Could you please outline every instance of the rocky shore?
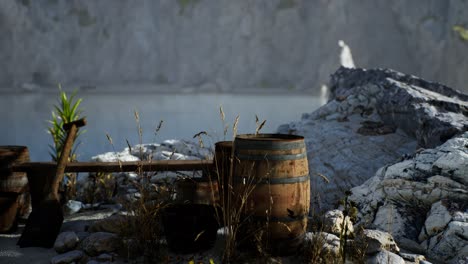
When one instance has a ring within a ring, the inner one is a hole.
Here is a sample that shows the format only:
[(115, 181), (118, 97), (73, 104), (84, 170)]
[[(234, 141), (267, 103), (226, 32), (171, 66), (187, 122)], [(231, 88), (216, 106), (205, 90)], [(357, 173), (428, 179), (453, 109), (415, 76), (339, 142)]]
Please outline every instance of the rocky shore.
[[(379, 69), (371, 70), (340, 68), (331, 76), (329, 102), (312, 113), (303, 114), (301, 120), (280, 126), (277, 132), (305, 136), (311, 179), (311, 208), (309, 229), (305, 237), (305, 245), (312, 247), (318, 245), (322, 254), (339, 255), (345, 238), (349, 254), (346, 263), (360, 263), (352, 258), (359, 253), (364, 263), (446, 263), (455, 264), (468, 263), (468, 96), (446, 86), (390, 70)], [(121, 239), (117, 225), (125, 215), (122, 203), (138, 200), (142, 195), (140, 186), (151, 186), (151, 194), (155, 195), (163, 190), (160, 183), (178, 178), (202, 176), (191, 172), (167, 172), (158, 174), (116, 173), (106, 176), (91, 174), (78, 176), (78, 199), (67, 204), (68, 215), (53, 249), (58, 253), (49, 263), (122, 263), (129, 260), (122, 257), (122, 244), (129, 251), (129, 244)], [(96, 161), (183, 160), (212, 158), (213, 150), (200, 147), (197, 143), (183, 140), (168, 140), (163, 142), (131, 146), (119, 152), (103, 153), (92, 158)], [(196, 263), (221, 263), (224, 235), (219, 229), (216, 243), (211, 250), (189, 255), (168, 254), (164, 263), (187, 263), (192, 260)], [(304, 261), (304, 256), (296, 256), (268, 259), (272, 263), (299, 263)], [(322, 227), (318, 230), (311, 229), (317, 223)], [(134, 261), (142, 260), (137, 255)]]

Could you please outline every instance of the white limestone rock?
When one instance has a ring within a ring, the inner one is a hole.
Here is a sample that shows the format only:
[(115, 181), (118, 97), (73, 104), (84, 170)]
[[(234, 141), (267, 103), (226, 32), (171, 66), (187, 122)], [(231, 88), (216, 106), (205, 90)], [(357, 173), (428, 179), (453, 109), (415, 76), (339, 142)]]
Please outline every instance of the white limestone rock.
[(333, 255), (337, 256), (339, 255), (340, 245), (340, 241), (339, 237), (333, 234), (328, 233), (324, 232), (307, 232), (305, 236), (305, 240), (310, 242), (313, 243), (317, 243), (322, 246), (322, 250), (326, 252), (330, 252)]
[[(405, 179), (412, 181), (413, 173), (438, 172), (429, 176), (446, 177), (455, 182), (466, 184), (464, 175), (467, 175), (468, 157), (464, 149), (453, 146), (446, 146), (453, 150), (449, 153), (427, 149), (415, 159), (408, 159), (418, 148), (433, 148), (462, 133), (468, 128), (468, 96), (441, 84), (429, 82), (416, 77), (389, 70), (375, 69), (370, 70), (341, 68), (331, 76), (329, 102), (312, 113), (303, 115), (301, 120), (280, 126), (277, 132), (304, 135), (307, 148), (310, 172), (312, 176), (312, 192), (311, 207), (324, 211), (332, 208), (336, 201), (344, 196), (343, 191), (359, 185), (374, 175), (378, 169), (389, 164), (394, 164), (386, 167), (388, 180), (394, 188), (389, 191), (407, 198), (421, 194), (431, 204), (450, 192), (445, 188), (433, 188), (432, 183), (423, 181), (406, 184)], [(317, 175), (324, 175), (330, 183), (321, 180)], [(419, 193), (411, 193), (414, 188), (422, 189)], [(408, 160), (399, 164), (402, 157)]]
[(355, 240), (359, 243), (367, 245), (366, 254), (374, 254), (379, 252), (383, 250), (387, 250), (394, 253), (398, 253), (400, 250), (395, 241), (390, 233), (385, 232), (378, 230), (374, 230), (366, 229), (357, 236)]
[(360, 186), (353, 188), (350, 199), (356, 203), (359, 210), (358, 223), (369, 223), (374, 228), (389, 230), (398, 242), (405, 241), (404, 246), (419, 250), (413, 243), (406, 243), (410, 240), (419, 243), (427, 256), (442, 262), (449, 262), (467, 253), (458, 253), (466, 251), (468, 214), (466, 202), (468, 198), (468, 174), (463, 172), (466, 170), (465, 157), (468, 153), (468, 131), (458, 136), (433, 149), (426, 149), (418, 152), (402, 162), (384, 167), (377, 172), (375, 176)]
[[(305, 142), (308, 155), (309, 167), (311, 178), (311, 207), (323, 212), (334, 208), (339, 200), (344, 197), (343, 190), (348, 190), (353, 187), (361, 184), (374, 175), (377, 170), (386, 164), (397, 161), (404, 154), (412, 153), (416, 147), (416, 141), (406, 135), (401, 131), (383, 135), (365, 136), (356, 132), (361, 127), (361, 123), (367, 119), (359, 114), (347, 115), (347, 121), (316, 119), (318, 120), (308, 119), (293, 123), (279, 128), (278, 133), (290, 133), (305, 136)], [(326, 176), (328, 183), (324, 178), (318, 175)]]
[(442, 261), (452, 261), (463, 258), (468, 256), (468, 222), (451, 221), (441, 234), (440, 232), (426, 241), (422, 244), (427, 246), (428, 257)]
[(100, 162), (116, 162), (120, 161), (122, 162), (133, 161), (137, 161), (141, 160), (137, 157), (128, 152), (128, 151), (125, 150), (121, 152), (109, 152), (98, 155), (91, 158), (93, 161)]
[(64, 206), (64, 212), (69, 215), (77, 213), (81, 210), (83, 209), (84, 205), (81, 201), (69, 200), (68, 200), (66, 204)]
[(332, 210), (327, 212), (326, 212), (323, 217), (323, 222), (324, 228), (323, 232), (334, 234), (339, 236), (343, 231), (343, 227), (346, 226), (347, 232), (348, 237), (349, 235), (353, 234), (354, 230), (354, 228), (349, 216), (346, 217), (346, 221), (342, 211), (338, 210)]
[(452, 216), (442, 201), (440, 201), (433, 204), (430, 211), (427, 216), (424, 225), (418, 238), (420, 242), (421, 242), (434, 235), (444, 230), (452, 219)]
[(366, 264), (384, 264), (382, 263), (389, 264), (404, 264), (406, 263), (404, 259), (398, 255), (389, 251), (385, 250), (382, 250), (371, 256), (366, 260)]
[(407, 262), (418, 264), (422, 261), (427, 259), (425, 257), (425, 256), (417, 254), (405, 253), (400, 252), (399, 255), (405, 260), (405, 264)]

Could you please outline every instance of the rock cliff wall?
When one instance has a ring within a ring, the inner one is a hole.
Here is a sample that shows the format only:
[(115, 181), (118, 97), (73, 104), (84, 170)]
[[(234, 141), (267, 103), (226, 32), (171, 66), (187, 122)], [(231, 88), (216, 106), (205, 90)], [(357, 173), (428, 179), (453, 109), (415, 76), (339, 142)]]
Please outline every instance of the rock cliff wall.
[[(343, 40), (350, 46), (357, 66), (367, 68), (391, 68), (416, 75), (466, 91), (468, 56), (459, 56), (468, 52), (468, 43), (462, 39), (463, 28), (468, 22), (468, 2), (461, 0), (440, 1), (436, 0), (395, 1), (377, 0), (348, 1), (330, 0), (216, 0), (161, 0), (117, 1), (13, 0), (0, 2), (0, 90), (39, 90), (55, 88), (56, 82), (94, 90), (117, 89), (165, 90), (176, 91), (181, 89), (235, 91), (250, 90), (269, 91), (278, 88), (282, 91), (311, 89), (318, 91), (320, 84), (328, 82), (328, 74), (339, 66), (339, 40)], [(454, 32), (453, 27), (458, 25), (463, 27)]]

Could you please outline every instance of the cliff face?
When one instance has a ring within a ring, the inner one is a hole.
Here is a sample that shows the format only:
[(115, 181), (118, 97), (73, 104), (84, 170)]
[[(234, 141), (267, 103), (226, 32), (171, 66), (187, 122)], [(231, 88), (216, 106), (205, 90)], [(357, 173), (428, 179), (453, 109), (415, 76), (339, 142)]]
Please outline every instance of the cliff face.
[(346, 1), (330, 0), (216, 0), (164, 0), (114, 1), (16, 0), (18, 1), (0, 1), (0, 90), (25, 89), (52, 89), (57, 82), (99, 90), (132, 84), (139, 89), (179, 89), (190, 86), (197, 90), (240, 91), (244, 89), (267, 91), (277, 88), (287, 91), (319, 88), (321, 83), (327, 82), (329, 74), (339, 66), (339, 40), (343, 40), (350, 46), (357, 66), (367, 68), (392, 68), (446, 84), (466, 91), (468, 56), (460, 56), (468, 51), (468, 45), (452, 27), (468, 23), (468, 2), (461, 0), (440, 1), (436, 0), (395, 1), (379, 0)]

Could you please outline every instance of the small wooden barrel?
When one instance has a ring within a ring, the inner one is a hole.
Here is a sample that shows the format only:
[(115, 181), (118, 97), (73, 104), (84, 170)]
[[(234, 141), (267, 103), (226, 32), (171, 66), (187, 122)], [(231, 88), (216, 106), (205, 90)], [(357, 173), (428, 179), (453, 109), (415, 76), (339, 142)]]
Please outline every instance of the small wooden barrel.
[(197, 204), (214, 205), (219, 203), (218, 185), (217, 181), (210, 181), (204, 178), (189, 178), (185, 179), (179, 180), (176, 183), (176, 203), (188, 203)]
[(164, 208), (162, 216), (165, 236), (170, 250), (177, 253), (190, 253), (210, 249), (214, 245), (218, 228), (219, 227), (216, 215), (215, 204), (219, 204), (218, 187), (217, 182), (211, 182), (206, 179), (196, 179), (186, 179), (176, 182), (176, 198), (173, 204), (170, 204)]
[(22, 172), (12, 172), (10, 168), (12, 165), (29, 161), (29, 152), (26, 146), (0, 146), (0, 232), (8, 232), (16, 229), (17, 221), (17, 217), (19, 213), (26, 212), (29, 207), (28, 198), (27, 199), (28, 183), (26, 173)]
[(248, 224), (240, 227), (239, 237), (246, 241), (256, 243), (260, 242), (265, 249), (276, 255), (286, 255), (295, 253), (302, 244), (306, 229), (310, 200), (310, 184), (308, 167), (307, 154), (303, 137), (299, 136), (278, 134), (237, 135), (234, 144), (234, 184), (237, 196), (247, 198), (244, 210), (243, 218)]

